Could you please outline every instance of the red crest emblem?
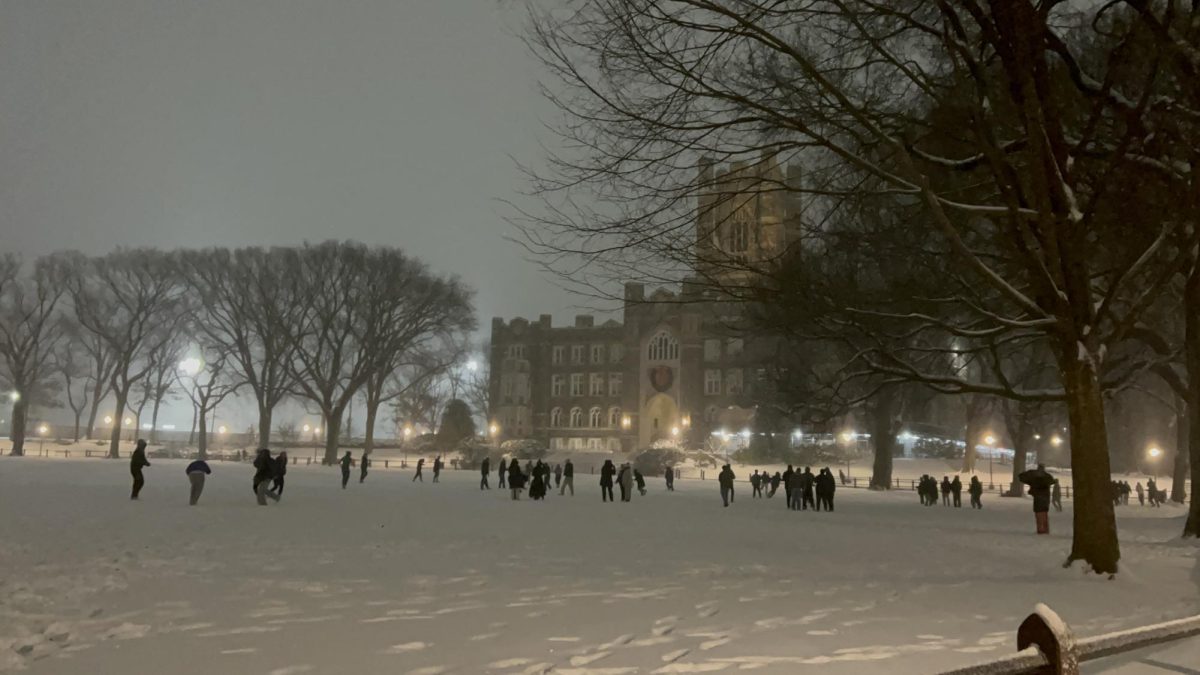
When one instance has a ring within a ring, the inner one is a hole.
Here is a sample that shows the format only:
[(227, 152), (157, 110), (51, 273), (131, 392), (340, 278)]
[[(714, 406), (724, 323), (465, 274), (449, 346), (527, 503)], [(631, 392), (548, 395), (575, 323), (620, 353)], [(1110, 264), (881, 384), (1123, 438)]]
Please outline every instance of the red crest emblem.
[(673, 382), (673, 371), (670, 367), (663, 365), (649, 368), (649, 376), (650, 382), (656, 391), (660, 392), (664, 392), (672, 386)]

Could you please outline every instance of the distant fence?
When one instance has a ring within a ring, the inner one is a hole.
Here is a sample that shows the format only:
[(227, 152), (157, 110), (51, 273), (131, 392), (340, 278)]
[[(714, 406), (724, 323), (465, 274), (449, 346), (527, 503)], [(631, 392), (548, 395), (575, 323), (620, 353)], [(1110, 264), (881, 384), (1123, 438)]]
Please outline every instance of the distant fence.
[[(1017, 630), (1017, 654), (977, 665), (946, 672), (941, 675), (1080, 675), (1080, 664), (1193, 637), (1200, 636), (1200, 615), (1080, 640), (1076, 640), (1067, 624), (1052, 610), (1039, 604), (1034, 613), (1025, 619)], [(1179, 672), (1196, 672), (1183, 669), (1181, 663)], [(1170, 663), (1163, 670), (1174, 670)]]

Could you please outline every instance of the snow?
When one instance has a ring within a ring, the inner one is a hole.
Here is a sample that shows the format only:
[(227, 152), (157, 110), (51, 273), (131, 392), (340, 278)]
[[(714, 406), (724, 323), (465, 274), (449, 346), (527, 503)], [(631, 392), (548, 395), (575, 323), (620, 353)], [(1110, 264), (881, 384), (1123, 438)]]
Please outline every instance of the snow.
[(66, 675), (103, 672), (238, 673), (658, 673), (718, 672), (931, 673), (1013, 653), (1017, 625), (1040, 602), (1054, 609), (1080, 638), (1196, 614), (1200, 573), (1196, 545), (1177, 540), (1182, 509), (1118, 509), (1123, 546), (1122, 573), (1113, 581), (1060, 566), (1069, 548), (1071, 510), (1052, 514), (1052, 536), (1035, 537), (1029, 501), (985, 496), (984, 511), (920, 506), (913, 493), (839, 489), (836, 514), (787, 512), (781, 498), (754, 500), (740, 479), (735, 505), (722, 509), (714, 481), (683, 480), (668, 494), (657, 478), (631, 503), (601, 504), (594, 475), (576, 476), (576, 496), (513, 502), (501, 491), (480, 492), (475, 471), (446, 471), (440, 484), (410, 483), (408, 471), (374, 469), (366, 481), (341, 491), (336, 469), (294, 466), (281, 503), (259, 508), (252, 500), (249, 465), (217, 462), (199, 505), (188, 508), (184, 461), (152, 460), (141, 502), (130, 502), (126, 461), (2, 458), (0, 467), (0, 670)]

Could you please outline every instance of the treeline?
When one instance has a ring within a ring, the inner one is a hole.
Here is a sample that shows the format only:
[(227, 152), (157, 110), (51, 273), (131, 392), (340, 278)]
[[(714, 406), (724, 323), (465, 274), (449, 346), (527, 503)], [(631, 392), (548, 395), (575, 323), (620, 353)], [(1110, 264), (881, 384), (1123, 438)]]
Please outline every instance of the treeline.
[(419, 260), (393, 248), (334, 241), (296, 247), (184, 250), (122, 249), (99, 257), (64, 251), (25, 264), (15, 254), (0, 256), (0, 387), (10, 392), (12, 455), (23, 455), (31, 406), (68, 406), (75, 416), (76, 435), (94, 436), (101, 402), (113, 400), (110, 456), (117, 457), (123, 417), (149, 413), (154, 430), (162, 403), (171, 391), (183, 391), (194, 406), (202, 454), (207, 446), (206, 416), (224, 399), (239, 392), (252, 396), (257, 408), (259, 444), (269, 444), (274, 410), (288, 397), (299, 398), (321, 412), (326, 461), (334, 462), (343, 416), (354, 398), (366, 400), (366, 447), (370, 449), (379, 408), (447, 372), (462, 351), (475, 324), (471, 292), (457, 278), (438, 275)]

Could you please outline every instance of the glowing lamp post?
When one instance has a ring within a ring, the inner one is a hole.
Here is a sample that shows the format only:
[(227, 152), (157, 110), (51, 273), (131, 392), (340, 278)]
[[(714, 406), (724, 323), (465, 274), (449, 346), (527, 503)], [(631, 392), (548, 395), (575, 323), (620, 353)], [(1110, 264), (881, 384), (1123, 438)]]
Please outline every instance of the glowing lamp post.
[(995, 445), (997, 441), (996, 437), (989, 433), (984, 439), (985, 443), (989, 449), (989, 490), (994, 489), (994, 484), (993, 461), (995, 450)]
[(1148, 447), (1147, 454), (1152, 470), (1151, 472), (1155, 479), (1157, 479), (1157, 467), (1159, 458), (1164, 454), (1160, 447), (1154, 446)]
[(49, 427), (45, 424), (41, 424), (38, 429), (39, 437), (39, 455), (43, 454), (44, 441), (49, 432)]

